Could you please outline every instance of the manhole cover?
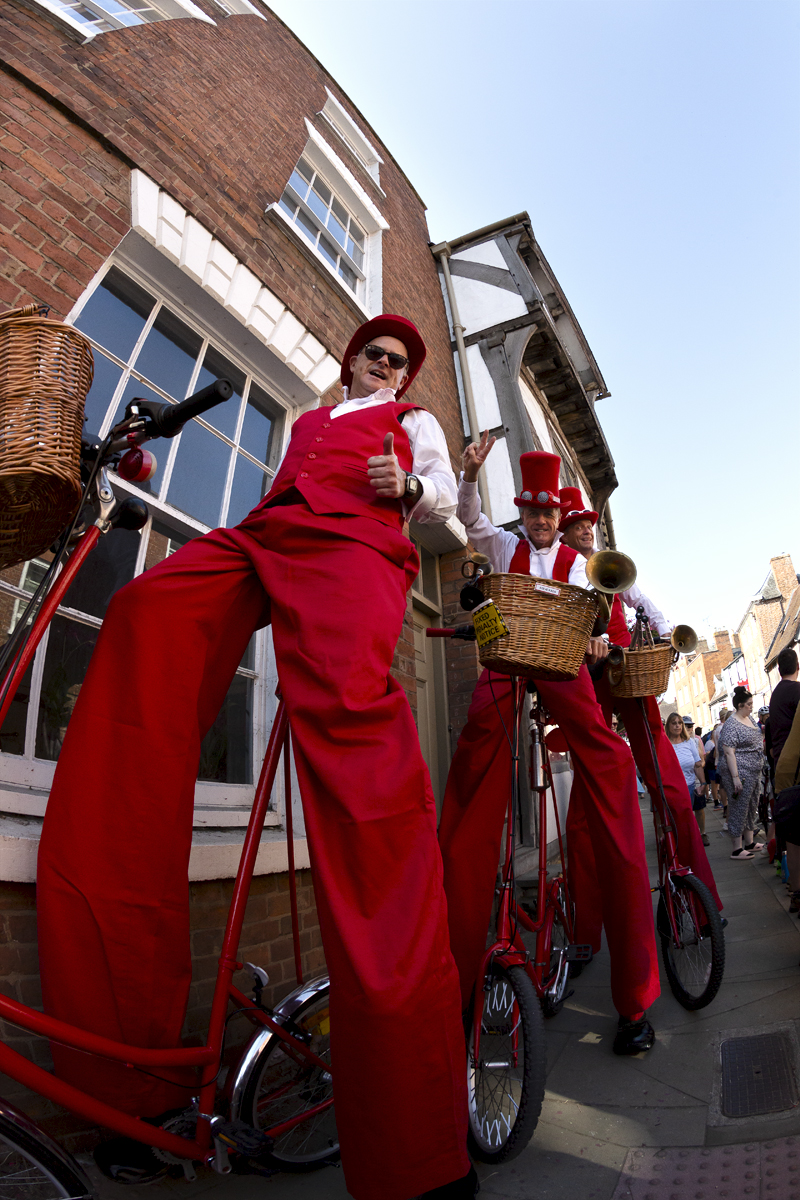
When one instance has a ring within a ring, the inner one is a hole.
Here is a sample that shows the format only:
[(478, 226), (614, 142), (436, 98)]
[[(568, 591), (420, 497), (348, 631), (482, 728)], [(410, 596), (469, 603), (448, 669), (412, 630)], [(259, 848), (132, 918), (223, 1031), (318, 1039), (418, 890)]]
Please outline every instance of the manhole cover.
[(722, 1112), (729, 1117), (746, 1117), (791, 1109), (798, 1104), (798, 1094), (793, 1065), (794, 1049), (791, 1039), (783, 1032), (731, 1039), (722, 1042)]

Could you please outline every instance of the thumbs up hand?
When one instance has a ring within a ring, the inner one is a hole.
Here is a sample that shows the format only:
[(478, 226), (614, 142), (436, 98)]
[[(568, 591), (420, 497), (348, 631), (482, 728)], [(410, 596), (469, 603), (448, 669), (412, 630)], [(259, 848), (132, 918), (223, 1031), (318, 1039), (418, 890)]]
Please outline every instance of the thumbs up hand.
[(376, 490), (377, 497), (388, 498), (398, 498), (404, 495), (406, 474), (400, 466), (397, 458), (393, 451), (394, 437), (393, 433), (389, 432), (384, 437), (383, 454), (370, 457), (367, 461), (369, 482)]

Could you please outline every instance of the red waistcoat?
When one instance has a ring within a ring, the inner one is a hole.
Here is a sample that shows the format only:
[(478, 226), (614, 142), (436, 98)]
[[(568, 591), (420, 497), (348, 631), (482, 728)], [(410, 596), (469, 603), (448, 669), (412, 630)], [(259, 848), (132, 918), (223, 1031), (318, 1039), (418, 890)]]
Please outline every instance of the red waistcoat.
[[(560, 542), (553, 569), (553, 579), (559, 582), (568, 583), (570, 569), (579, 553)], [(525, 574), (530, 574), (530, 548), (528, 542), (522, 539), (516, 548), (509, 567), (509, 572)]]
[(607, 631), (609, 641), (613, 644), (623, 647), (629, 646), (631, 642), (631, 635), (627, 625), (622, 604), (619, 595), (614, 594), (609, 623)]
[(295, 422), (286, 455), (264, 503), (266, 508), (289, 488), (297, 488), (312, 511), (318, 514), (342, 513), (370, 517), (401, 531), (403, 523), (401, 499), (377, 498), (367, 476), (367, 458), (382, 454), (385, 433), (394, 433), (394, 452), (403, 470), (410, 472), (412, 468), (412, 454), (408, 437), (399, 419), (402, 414), (420, 406), (415, 404), (390, 401), (371, 408), (354, 410), (332, 420), (329, 406), (306, 412)]

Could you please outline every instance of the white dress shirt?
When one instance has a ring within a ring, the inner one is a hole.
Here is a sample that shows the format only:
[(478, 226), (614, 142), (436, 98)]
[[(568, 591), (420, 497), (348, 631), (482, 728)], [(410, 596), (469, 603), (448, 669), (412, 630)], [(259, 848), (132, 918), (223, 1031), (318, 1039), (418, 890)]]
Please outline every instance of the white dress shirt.
[(641, 604), (651, 626), (662, 636), (669, 635), (672, 631), (672, 626), (649, 598), (635, 584), (629, 589), (620, 594), (620, 599), (625, 606), (634, 610)]
[[(465, 526), (469, 539), (475, 548), (489, 558), (496, 572), (507, 573), (513, 557), (521, 541), (513, 532), (493, 526), (486, 516), (482, 513), (477, 483), (468, 483), (462, 476), (459, 482), (457, 515)], [(529, 548), (530, 558), (530, 574), (551, 580), (561, 536), (557, 532), (551, 546), (538, 550), (531, 544), (524, 526), (520, 525), (520, 531)], [(586, 575), (586, 560), (579, 552), (569, 571), (568, 582), (586, 589), (590, 587)]]
[[(408, 437), (412, 456), (412, 473), (420, 480), (421, 494), (416, 503), (411, 506), (403, 500), (404, 519), (414, 519), (420, 523), (445, 523), (455, 514), (457, 498), (455, 477), (451, 466), (449, 452), (444, 434), (438, 422), (426, 409), (415, 409), (404, 414), (401, 422)], [(373, 407), (396, 399), (393, 389), (384, 388), (367, 397), (352, 399), (348, 397), (341, 403), (330, 409), (331, 420), (356, 410)], [(375, 456), (383, 454), (383, 446), (377, 446), (374, 452)]]

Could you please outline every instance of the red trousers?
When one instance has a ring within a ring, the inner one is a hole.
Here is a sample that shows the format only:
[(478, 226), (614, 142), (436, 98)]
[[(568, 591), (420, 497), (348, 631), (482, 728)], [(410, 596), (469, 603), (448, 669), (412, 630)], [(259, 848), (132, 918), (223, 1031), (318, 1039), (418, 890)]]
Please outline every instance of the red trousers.
[[(198, 753), (254, 629), (264, 624), (269, 597), (276, 660), (289, 715), (310, 848), (315, 891), (331, 984), (331, 1031), (337, 1119), (348, 1189), (357, 1200), (403, 1200), (466, 1174), (466, 1069), (457, 972), (450, 952), (434, 801), (407, 697), (388, 672), (404, 614), (409, 543), (402, 535), (363, 517), (316, 516), (303, 504), (254, 511), (236, 530), (217, 530), (190, 543), (120, 591), (112, 601), (62, 749), (44, 826), (39, 861), (39, 924), (45, 1011), (115, 1039), (155, 1048), (179, 1044), (191, 975), (187, 873)], [(55, 1046), (58, 1075), (132, 1113), (152, 1114), (177, 1101), (175, 1093), (132, 1070)]]
[[(543, 703), (567, 739), (574, 770), (567, 826), (571, 886), (576, 904), (576, 938), (600, 950), (600, 929), (604, 927), (611, 957), (612, 996), (618, 1012), (628, 1015), (647, 1008), (660, 993), (650, 888), (633, 764), (625, 743), (605, 725), (586, 667), (582, 667), (576, 680), (560, 683), (536, 681)], [(478, 682), (449, 773), (439, 831), (444, 866), (452, 951), (459, 969), (463, 1005), (468, 1002), (485, 945), (511, 778), (510, 752), (500, 718), (510, 732), (513, 706), (509, 678), (485, 670)]]
[[(664, 792), (676, 826), (678, 858), (682, 866), (687, 866), (710, 890), (719, 909), (723, 907), (687, 792), (686, 782), (676, 755), (665, 733), (655, 697), (645, 697), (644, 704), (648, 723), (656, 750)], [(612, 697), (605, 672), (599, 681), (595, 681), (595, 690), (607, 722), (610, 726), (612, 712), (617, 711), (624, 722), (634, 759), (646, 788), (651, 795), (658, 795), (658, 783), (644, 719), (637, 700)]]

